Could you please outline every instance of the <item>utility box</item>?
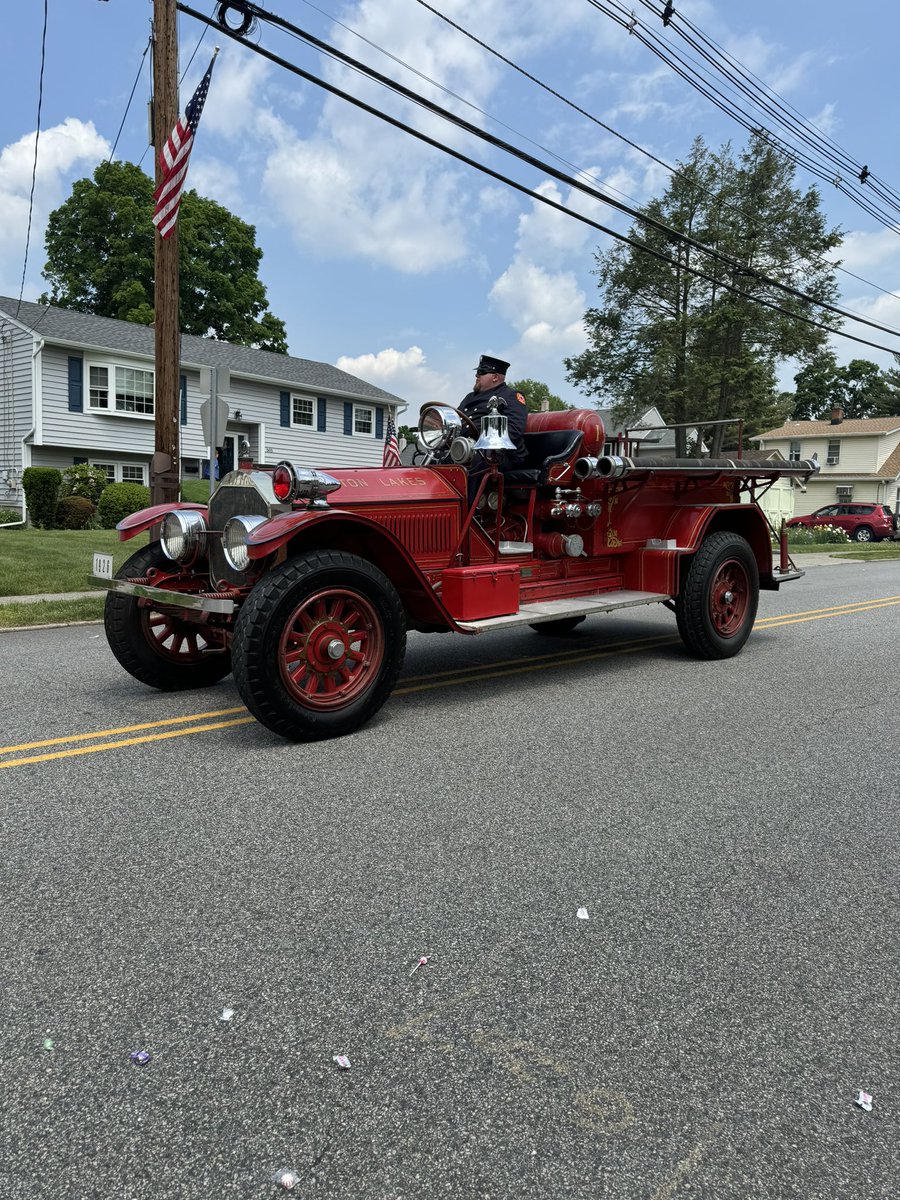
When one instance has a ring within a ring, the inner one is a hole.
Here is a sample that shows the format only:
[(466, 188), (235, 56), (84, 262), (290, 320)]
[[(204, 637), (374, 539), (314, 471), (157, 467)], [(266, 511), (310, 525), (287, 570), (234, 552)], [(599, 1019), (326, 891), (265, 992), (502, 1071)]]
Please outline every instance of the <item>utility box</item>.
[(443, 572), (442, 600), (451, 616), (456, 620), (469, 621), (513, 614), (519, 611), (519, 590), (520, 574), (518, 566), (503, 566), (496, 563), (482, 566), (450, 568)]

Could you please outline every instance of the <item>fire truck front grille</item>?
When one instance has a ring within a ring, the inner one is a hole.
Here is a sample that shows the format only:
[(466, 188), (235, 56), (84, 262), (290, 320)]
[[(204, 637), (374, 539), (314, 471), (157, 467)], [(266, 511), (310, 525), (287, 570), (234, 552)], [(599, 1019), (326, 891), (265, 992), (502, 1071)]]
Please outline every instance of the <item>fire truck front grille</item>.
[(244, 582), (245, 574), (234, 570), (228, 563), (224, 554), (220, 533), (230, 518), (237, 515), (258, 515), (269, 516), (271, 512), (265, 497), (253, 486), (233, 485), (224, 484), (217, 489), (210, 501), (209, 514), (210, 531), (215, 531), (209, 539), (209, 554), (210, 576), (215, 586), (223, 583), (240, 584)]

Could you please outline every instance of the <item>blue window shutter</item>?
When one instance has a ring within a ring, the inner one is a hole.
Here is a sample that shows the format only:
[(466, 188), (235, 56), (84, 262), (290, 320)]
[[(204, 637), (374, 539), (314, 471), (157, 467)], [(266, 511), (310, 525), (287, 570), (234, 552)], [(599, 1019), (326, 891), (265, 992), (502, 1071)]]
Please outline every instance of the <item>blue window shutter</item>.
[(291, 406), (290, 393), (286, 391), (280, 391), (280, 425), (284, 427), (289, 427), (291, 423)]
[(68, 410), (74, 412), (82, 412), (84, 407), (83, 402), (83, 359), (79, 356), (68, 356)]
[(382, 440), (384, 436), (384, 411), (382, 407), (376, 407), (375, 414), (375, 435), (377, 440)]
[(353, 428), (353, 404), (350, 402), (344, 402), (344, 435), (352, 436)]
[(183, 426), (187, 424), (187, 383), (186, 376), (182, 374), (180, 377), (180, 422)]
[(326, 413), (327, 403), (326, 399), (322, 397), (317, 397), (317, 430), (320, 432), (326, 431)]

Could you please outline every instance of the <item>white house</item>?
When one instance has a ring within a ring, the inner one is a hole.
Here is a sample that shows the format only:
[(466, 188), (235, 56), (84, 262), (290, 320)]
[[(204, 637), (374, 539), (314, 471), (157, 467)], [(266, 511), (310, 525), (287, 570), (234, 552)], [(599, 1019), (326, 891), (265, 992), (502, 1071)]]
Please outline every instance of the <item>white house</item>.
[(797, 515), (808, 514), (825, 505), (841, 501), (869, 501), (890, 504), (896, 512), (900, 506), (900, 416), (844, 420), (842, 408), (836, 407), (828, 420), (806, 421), (790, 421), (755, 438), (764, 454), (776, 452), (789, 461), (797, 461), (817, 456), (821, 466), (820, 473), (808, 482), (805, 496), (794, 492), (794, 508)]
[[(149, 484), (149, 467), (154, 448), (154, 330), (150, 327), (0, 296), (0, 507), (23, 507), (22, 472), (29, 466), (65, 467), (84, 461), (104, 468), (110, 480)], [(199, 411), (209, 394), (205, 368), (217, 368), (219, 397), (229, 403), (229, 420), (218, 444), (223, 471), (235, 464), (240, 439), (248, 439), (254, 461), (272, 463), (286, 457), (301, 465), (330, 468), (381, 464), (386, 417), (396, 418), (408, 405), (400, 398), (325, 363), (184, 335), (181, 348), (180, 391), (181, 476), (198, 478), (208, 457)]]

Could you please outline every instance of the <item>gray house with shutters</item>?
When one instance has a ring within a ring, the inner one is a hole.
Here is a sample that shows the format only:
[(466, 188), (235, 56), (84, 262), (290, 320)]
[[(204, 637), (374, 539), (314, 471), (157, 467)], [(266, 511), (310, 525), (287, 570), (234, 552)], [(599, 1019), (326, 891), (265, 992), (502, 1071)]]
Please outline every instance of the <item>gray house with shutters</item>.
[[(29, 466), (65, 467), (84, 461), (101, 467), (111, 480), (149, 484), (149, 467), (155, 444), (154, 333), (150, 327), (0, 296), (0, 507), (23, 509), (22, 472)], [(184, 335), (181, 348), (179, 412), (182, 477), (199, 479), (208, 469), (209, 450), (202, 430), (200, 407), (209, 397), (211, 368), (216, 370), (219, 397), (229, 405), (229, 419), (217, 446), (223, 471), (234, 465), (241, 439), (247, 439), (255, 462), (273, 463), (283, 459), (323, 469), (381, 464), (387, 417), (396, 418), (408, 405), (400, 398), (325, 363)]]

